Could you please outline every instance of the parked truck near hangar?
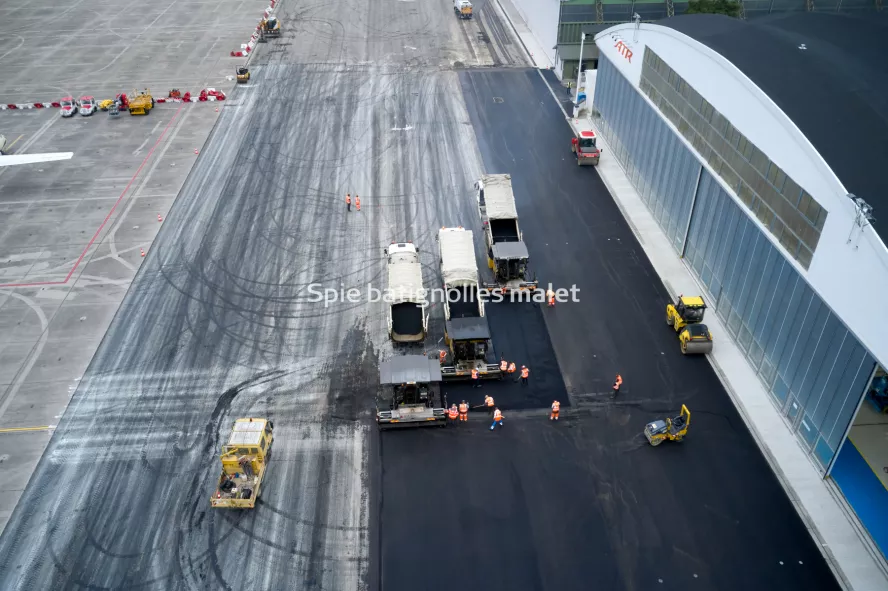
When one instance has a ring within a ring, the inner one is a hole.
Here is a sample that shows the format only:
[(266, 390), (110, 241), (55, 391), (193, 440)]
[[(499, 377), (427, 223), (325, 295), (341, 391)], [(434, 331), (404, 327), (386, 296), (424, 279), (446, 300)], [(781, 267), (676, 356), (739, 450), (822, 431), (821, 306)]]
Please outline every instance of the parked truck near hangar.
[(502, 378), (498, 363), (488, 363), (492, 355), (490, 331), (484, 312), (484, 303), (481, 293), (472, 232), (459, 227), (441, 229), (438, 234), (440, 253), (441, 270), (446, 298), (444, 303), (445, 317), (445, 340), (449, 348), (450, 364), (441, 368), (444, 380), (464, 379), (471, 378), (472, 370), (477, 370), (481, 378)]
[(476, 195), (487, 247), (488, 265), (493, 272), (495, 279), (494, 283), (485, 283), (486, 288), (505, 292), (516, 291), (535, 291), (538, 287), (538, 282), (531, 274), (528, 268), (529, 255), (518, 222), (518, 215), (510, 175), (506, 174), (491, 174), (482, 176), (475, 184)]

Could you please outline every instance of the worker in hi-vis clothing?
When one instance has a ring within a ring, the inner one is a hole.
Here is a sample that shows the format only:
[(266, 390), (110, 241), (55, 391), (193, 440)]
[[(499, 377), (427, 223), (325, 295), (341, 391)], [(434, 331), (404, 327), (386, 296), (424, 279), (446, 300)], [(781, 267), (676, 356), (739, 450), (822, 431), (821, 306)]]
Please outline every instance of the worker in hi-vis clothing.
[(479, 371), (475, 368), (474, 367), (471, 371), (471, 377), (473, 381), (473, 386), (471, 387), (481, 387)]
[(500, 362), (500, 370), (503, 374), (507, 371), (508, 367), (508, 363), (503, 357)]
[(351, 204), (352, 202), (350, 193), (347, 193), (346, 197), (347, 211), (351, 212)]
[(556, 422), (559, 418), (560, 408), (560, 402), (556, 400), (552, 403), (551, 407), (550, 420), (555, 420)]
[(454, 424), (459, 417), (459, 413), (456, 404), (453, 404), (448, 411), (448, 417), (450, 424)]
[(494, 429), (497, 424), (501, 427), (503, 426), (503, 416), (501, 411), (497, 407), (494, 411), (493, 419), (493, 423), (491, 425), (490, 430), (494, 430)]
[(484, 404), (489, 412), (491, 413), (491, 417), (494, 410), (494, 398), (488, 395), (485, 395), (484, 402)]
[(528, 381), (529, 374), (529, 370), (526, 366), (522, 365), (521, 371), (520, 374), (520, 378), (522, 385), (527, 385)]
[(469, 408), (467, 403), (464, 399), (460, 404), (458, 409), (459, 413), (459, 418), (460, 422), (466, 422)]
[(555, 293), (553, 290), (549, 289), (546, 292), (546, 297), (548, 304), (549, 307), (554, 307), (555, 305)]
[(620, 388), (623, 382), (623, 380), (620, 374), (617, 374), (615, 380), (613, 387), (613, 396), (614, 398), (619, 394)]

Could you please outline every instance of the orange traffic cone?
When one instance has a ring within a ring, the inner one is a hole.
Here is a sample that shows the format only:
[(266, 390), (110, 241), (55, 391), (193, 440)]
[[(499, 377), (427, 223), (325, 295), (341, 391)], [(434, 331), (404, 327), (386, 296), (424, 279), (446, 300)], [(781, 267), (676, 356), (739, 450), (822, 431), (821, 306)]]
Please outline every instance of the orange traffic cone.
[(141, 257), (145, 257), (146, 255), (146, 254), (143, 248), (140, 248), (140, 251)]
[(195, 154), (199, 154), (199, 150), (197, 149), (195, 149), (194, 152)]
[(158, 222), (162, 222), (163, 220), (162, 216), (160, 215), (162, 214), (158, 214), (157, 218), (158, 220)]

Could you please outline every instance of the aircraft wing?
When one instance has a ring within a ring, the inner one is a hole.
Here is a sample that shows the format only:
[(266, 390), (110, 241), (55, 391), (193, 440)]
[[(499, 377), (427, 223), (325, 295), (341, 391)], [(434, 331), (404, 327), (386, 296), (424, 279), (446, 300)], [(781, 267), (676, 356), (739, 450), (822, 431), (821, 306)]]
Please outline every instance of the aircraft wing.
[(71, 159), (74, 152), (65, 152), (63, 153), (48, 153), (32, 154), (10, 155), (4, 155), (0, 156), (0, 167), (5, 166), (55, 161)]

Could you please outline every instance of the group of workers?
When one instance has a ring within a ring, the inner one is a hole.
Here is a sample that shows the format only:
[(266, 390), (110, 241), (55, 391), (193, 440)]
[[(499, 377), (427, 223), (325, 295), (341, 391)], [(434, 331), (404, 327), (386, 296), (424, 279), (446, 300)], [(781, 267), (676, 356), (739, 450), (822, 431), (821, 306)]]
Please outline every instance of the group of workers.
[[(354, 197), (354, 201), (357, 211), (361, 211), (361, 201), (359, 195), (356, 193)], [(352, 200), (352, 196), (348, 192), (346, 196), (347, 211), (351, 212)]]
[[(485, 395), (484, 402), (480, 407), (487, 409), (492, 419), (490, 430), (494, 430), (497, 425), (503, 427), (503, 413), (495, 404), (493, 397), (489, 395)], [(452, 424), (468, 421), (468, 414), (470, 407), (466, 401), (463, 399), (459, 405), (454, 404), (447, 410), (448, 418)], [(555, 421), (559, 420), (561, 402), (554, 400), (551, 405), (550, 419)]]

